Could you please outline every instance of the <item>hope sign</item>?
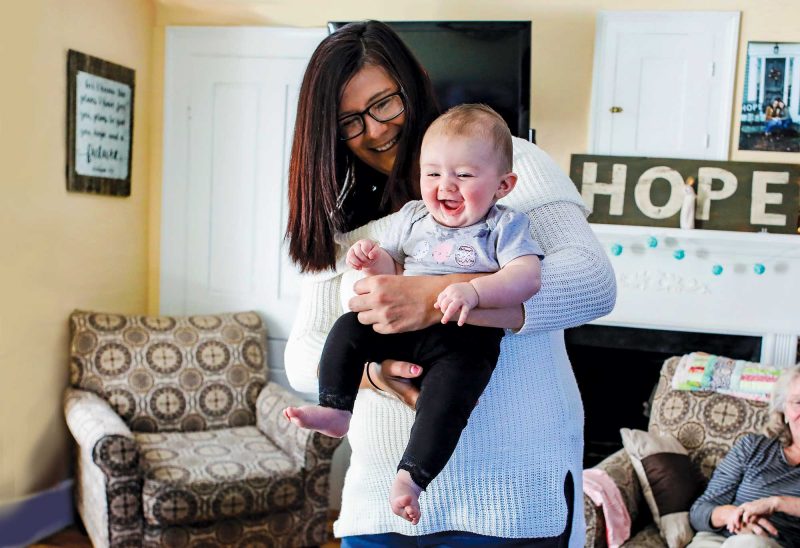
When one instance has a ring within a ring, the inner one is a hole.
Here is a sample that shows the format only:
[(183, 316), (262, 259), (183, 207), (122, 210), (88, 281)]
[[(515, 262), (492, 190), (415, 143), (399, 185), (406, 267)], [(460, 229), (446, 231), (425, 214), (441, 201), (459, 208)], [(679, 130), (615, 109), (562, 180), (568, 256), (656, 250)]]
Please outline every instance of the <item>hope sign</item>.
[(678, 227), (681, 207), (686, 195), (686, 184), (693, 184), (696, 195), (695, 219), (697, 228), (744, 231), (760, 231), (796, 233), (798, 218), (798, 186), (800, 182), (800, 166), (789, 164), (775, 164), (603, 156), (573, 155), (570, 173), (586, 204), (592, 211), (589, 221), (599, 223), (673, 227)]

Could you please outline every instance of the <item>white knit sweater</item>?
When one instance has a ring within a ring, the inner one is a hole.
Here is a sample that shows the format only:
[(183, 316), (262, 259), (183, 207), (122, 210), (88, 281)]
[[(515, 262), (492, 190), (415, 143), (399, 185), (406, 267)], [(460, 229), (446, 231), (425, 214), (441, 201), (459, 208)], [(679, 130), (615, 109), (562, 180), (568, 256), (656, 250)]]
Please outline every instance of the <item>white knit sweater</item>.
[[(524, 140), (514, 139), (514, 170), (520, 176), (515, 190), (502, 202), (530, 215), (532, 235), (544, 250), (541, 291), (525, 304), (525, 326), (516, 334), (509, 332), (502, 342), (499, 362), (488, 386), (472, 414), (451, 460), (420, 498), (422, 518), (416, 527), (392, 513), (387, 497), (415, 415), (395, 398), (368, 390), (359, 392), (348, 437), (353, 452), (345, 480), (340, 517), (334, 526), (336, 536), (394, 532), (410, 535), (449, 531), (462, 531), (494, 536), (536, 538), (558, 536), (564, 529), (567, 515), (563, 489), (566, 472), (571, 472), (576, 486), (573, 531), (570, 546), (583, 546), (584, 534), (582, 489), (583, 407), (564, 346), (562, 329), (585, 323), (612, 311), (616, 293), (615, 279), (609, 261), (585, 219), (585, 208), (573, 184), (545, 152)], [(342, 311), (339, 295), (342, 285), (343, 262), (335, 272), (306, 276), (296, 319), (284, 354), (289, 382), (300, 392), (317, 392), (317, 365), (327, 332)], [(378, 239), (387, 222), (387, 216), (338, 238), (344, 250), (357, 239), (367, 237)]]

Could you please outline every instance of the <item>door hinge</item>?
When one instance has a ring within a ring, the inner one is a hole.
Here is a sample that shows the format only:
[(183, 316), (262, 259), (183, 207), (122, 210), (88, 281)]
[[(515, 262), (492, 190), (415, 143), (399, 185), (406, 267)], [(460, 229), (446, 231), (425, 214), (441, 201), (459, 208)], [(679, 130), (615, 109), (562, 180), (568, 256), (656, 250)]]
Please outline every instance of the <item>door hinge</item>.
[(707, 133), (705, 137), (705, 148), (710, 148), (710, 144), (711, 138), (710, 134)]
[(710, 64), (710, 76), (713, 77), (715, 76), (715, 71), (716, 63), (712, 61)]

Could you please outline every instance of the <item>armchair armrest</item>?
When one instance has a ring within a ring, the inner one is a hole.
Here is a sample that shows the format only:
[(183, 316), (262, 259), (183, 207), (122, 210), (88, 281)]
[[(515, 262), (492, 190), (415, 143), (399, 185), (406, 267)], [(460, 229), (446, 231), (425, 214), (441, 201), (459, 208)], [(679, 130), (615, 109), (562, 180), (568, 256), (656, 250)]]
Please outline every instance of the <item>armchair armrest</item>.
[[(622, 448), (599, 463), (594, 467), (604, 471), (609, 475), (619, 489), (633, 524), (637, 518), (644, 505), (644, 501), (640, 484), (626, 451)], [(584, 507), (586, 526), (586, 545), (595, 547), (606, 546), (606, 540), (605, 521), (601, 509), (595, 506), (591, 500), (584, 494)]]
[(107, 401), (92, 392), (68, 387), (65, 394), (64, 403), (66, 422), (82, 453), (91, 457), (91, 461), (95, 463), (107, 477), (129, 477), (137, 474), (139, 459), (138, 447), (130, 430), (119, 415), (113, 410)]
[[(288, 421), (283, 414), (283, 409), (288, 406), (296, 406), (309, 405), (306, 401), (275, 383), (269, 382), (262, 390), (257, 400), (256, 409), (256, 424), (260, 431), (282, 450), (307, 468), (317, 465), (316, 460), (330, 460), (336, 447), (341, 443), (341, 439), (332, 438), (307, 429), (300, 428)], [(315, 462), (309, 462), (309, 457), (313, 458)]]
[(77, 443), (78, 453), (76, 472), (76, 505), (94, 546), (141, 546), (143, 538), (141, 479), (139, 475), (139, 450), (131, 431), (122, 419), (103, 398), (89, 391), (70, 388), (65, 391), (64, 406), (67, 425)]

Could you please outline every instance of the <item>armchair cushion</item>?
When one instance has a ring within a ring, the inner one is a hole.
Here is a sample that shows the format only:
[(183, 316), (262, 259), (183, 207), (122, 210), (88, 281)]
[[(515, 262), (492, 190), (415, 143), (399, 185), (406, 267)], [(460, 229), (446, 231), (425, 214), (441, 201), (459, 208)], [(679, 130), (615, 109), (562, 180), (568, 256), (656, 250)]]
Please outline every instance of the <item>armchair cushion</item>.
[(652, 523), (650, 523), (640, 531), (637, 533), (623, 545), (623, 548), (664, 548), (665, 545), (657, 527)]
[(747, 433), (760, 433), (768, 416), (766, 403), (747, 400), (713, 392), (692, 392), (672, 389), (671, 382), (681, 357), (674, 357), (667, 360), (661, 370), (659, 381), (654, 398), (648, 431), (655, 433), (666, 433), (675, 436), (687, 450), (690, 458), (698, 467), (708, 480), (719, 462), (723, 458), (738, 439)]
[(107, 400), (133, 431), (147, 432), (166, 431), (191, 431), (253, 425), (256, 398), (267, 381), (265, 327), (257, 313), (249, 312), (203, 316), (173, 317), (128, 316), (76, 311), (70, 316), (71, 338), (70, 384), (74, 387), (95, 393)]
[(198, 432), (176, 433), (135, 433), (142, 457), (144, 518), (149, 525), (175, 525), (243, 517), (298, 508), (302, 504), (304, 495), (303, 471), (300, 463), (280, 450), (254, 426)]

